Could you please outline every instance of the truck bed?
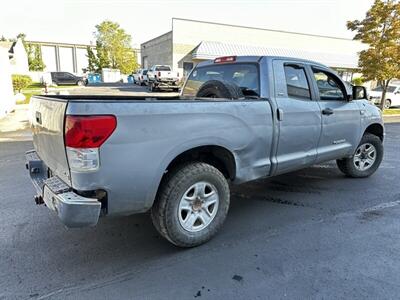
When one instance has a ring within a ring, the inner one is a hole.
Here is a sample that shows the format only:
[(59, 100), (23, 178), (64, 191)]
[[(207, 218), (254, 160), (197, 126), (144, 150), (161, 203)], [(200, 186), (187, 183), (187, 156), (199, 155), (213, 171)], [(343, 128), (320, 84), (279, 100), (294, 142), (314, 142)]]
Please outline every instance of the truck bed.
[(196, 100), (194, 99), (186, 98), (182, 98), (178, 96), (159, 96), (155, 97), (151, 96), (147, 97), (139, 96), (115, 95), (42, 95), (38, 96), (34, 96), (37, 98), (41, 98), (56, 101), (68, 101), (72, 102), (87, 101), (129, 101), (129, 102), (136, 101), (160, 101), (181, 100)]

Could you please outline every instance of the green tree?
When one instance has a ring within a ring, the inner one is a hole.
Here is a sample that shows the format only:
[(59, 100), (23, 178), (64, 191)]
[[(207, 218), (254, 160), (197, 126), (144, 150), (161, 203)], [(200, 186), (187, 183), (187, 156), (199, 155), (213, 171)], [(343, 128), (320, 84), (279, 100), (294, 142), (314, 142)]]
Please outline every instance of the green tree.
[(97, 57), (94, 52), (92, 48), (89, 45), (87, 48), (87, 52), (86, 56), (88, 57), (88, 70), (91, 72), (98, 72), (98, 61)]
[(108, 51), (105, 47), (103, 47), (101, 43), (98, 41), (96, 41), (96, 49), (97, 57), (98, 69), (100, 70), (103, 68), (110, 68), (112, 67), (109, 56)]
[(353, 38), (369, 45), (369, 48), (360, 52), (359, 61), (359, 66), (365, 80), (374, 80), (381, 82), (383, 90), (380, 106), (382, 110), (384, 107), (387, 88), (390, 82), (394, 78), (400, 78), (400, 2), (393, 0), (375, 0), (374, 3), (367, 13), (365, 19), (361, 20), (356, 20), (347, 22), (347, 28), (357, 33)]
[(100, 71), (103, 68), (117, 68), (124, 74), (129, 74), (138, 68), (137, 58), (135, 50), (131, 47), (132, 37), (122, 29), (118, 23), (108, 21), (104, 21), (97, 25), (94, 35), (96, 39), (97, 63), (97, 67)]
[(357, 78), (353, 78), (351, 82), (353, 82), (351, 83), (357, 86), (360, 86), (364, 84), (364, 79), (361, 77), (355, 77)]
[(21, 39), (25, 48), (26, 54), (27, 52), (29, 70), (32, 71), (42, 71), (45, 69), (45, 65), (42, 59), (42, 55), (40, 46), (31, 44), (30, 43), (25, 41), (26, 37), (26, 34), (22, 33), (17, 34), (17, 39)]
[(45, 65), (42, 59), (42, 56), (40, 46), (38, 45), (27, 44), (28, 52), (27, 50), (28, 56), (29, 71), (43, 71), (45, 67)]
[(32, 80), (30, 76), (26, 75), (14, 74), (12, 76), (12, 80), (14, 91), (21, 92), (21, 90), (27, 87), (32, 84)]
[(25, 33), (20, 33), (17, 35), (17, 39), (21, 39), (21, 40), (25, 41), (26, 35)]
[(40, 46), (31, 44), (24, 41), (25, 51), (26, 49), (28, 60), (29, 70), (32, 71), (43, 71), (45, 67), (45, 65), (42, 59), (42, 56)]

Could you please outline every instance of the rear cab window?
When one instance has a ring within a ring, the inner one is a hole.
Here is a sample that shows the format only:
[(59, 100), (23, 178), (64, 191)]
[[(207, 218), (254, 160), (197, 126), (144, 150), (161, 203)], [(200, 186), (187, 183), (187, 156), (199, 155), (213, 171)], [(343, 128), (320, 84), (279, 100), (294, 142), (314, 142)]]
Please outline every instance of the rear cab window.
[(182, 96), (187, 97), (195, 97), (200, 87), (206, 82), (210, 80), (227, 81), (240, 87), (245, 96), (260, 96), (260, 78), (258, 65), (254, 63), (234, 63), (232, 64), (216, 64), (199, 67), (194, 69), (191, 73), (182, 92)]

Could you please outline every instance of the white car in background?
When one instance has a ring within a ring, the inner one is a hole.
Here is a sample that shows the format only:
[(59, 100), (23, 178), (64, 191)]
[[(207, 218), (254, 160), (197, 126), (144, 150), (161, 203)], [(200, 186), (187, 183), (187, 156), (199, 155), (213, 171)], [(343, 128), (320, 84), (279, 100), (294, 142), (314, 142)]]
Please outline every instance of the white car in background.
[[(398, 106), (400, 106), (400, 86), (390, 85), (389, 85), (386, 92), (385, 101), (385, 106), (383, 106), (387, 109), (391, 107)], [(381, 100), (382, 92), (382, 87), (380, 86), (373, 89), (369, 92), (369, 97), (370, 101), (376, 105), (379, 105)]]
[(139, 78), (141, 70), (140, 68), (139, 70), (138, 70), (134, 73), (132, 73), (133, 78), (133, 82), (134, 84), (138, 84), (139, 82)]
[(147, 69), (140, 69), (136, 77), (134, 75), (134, 79), (135, 83), (141, 85), (139, 86), (147, 85), (148, 83), (148, 79), (147, 75), (148, 71)]

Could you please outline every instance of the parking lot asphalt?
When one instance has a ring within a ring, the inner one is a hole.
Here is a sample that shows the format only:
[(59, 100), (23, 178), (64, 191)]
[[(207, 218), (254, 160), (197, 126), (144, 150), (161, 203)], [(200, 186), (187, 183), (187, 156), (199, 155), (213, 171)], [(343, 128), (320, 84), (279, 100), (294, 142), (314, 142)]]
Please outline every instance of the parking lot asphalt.
[(337, 169), (334, 162), (314, 166), (304, 170), (268, 179), (262, 179), (232, 188), (231, 208), (226, 222), (221, 232), (207, 244), (193, 249), (182, 250), (173, 246), (158, 236), (152, 225), (148, 214), (119, 218), (103, 218), (95, 228), (67, 230), (45, 206), (35, 206), (33, 199), (34, 191), (24, 166), (24, 152), (33, 147), (30, 141), (0, 142), (0, 299), (283, 299), (397, 299), (400, 292), (399, 260), (400, 238), (400, 123), (386, 124), (385, 155), (381, 167), (372, 177), (364, 179), (345, 178)]

